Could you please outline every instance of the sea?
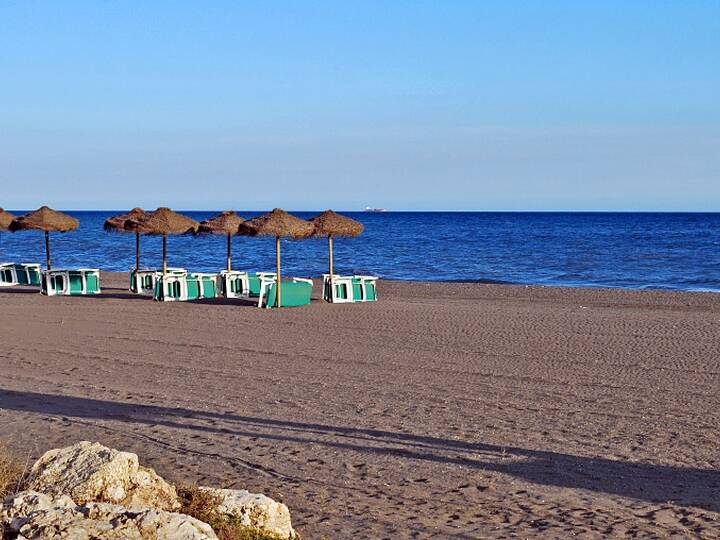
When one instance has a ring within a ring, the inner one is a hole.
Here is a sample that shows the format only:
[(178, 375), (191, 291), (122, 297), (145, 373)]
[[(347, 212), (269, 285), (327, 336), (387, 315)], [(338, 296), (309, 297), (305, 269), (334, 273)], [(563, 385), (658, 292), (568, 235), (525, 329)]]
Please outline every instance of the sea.
[[(581, 287), (602, 287), (720, 292), (720, 213), (527, 213), (505, 212), (347, 212), (349, 216), (363, 223), (366, 231), (358, 238), (337, 238), (334, 242), (335, 273), (375, 275), (383, 279), (493, 283)], [(134, 266), (135, 235), (104, 232), (103, 221), (121, 211), (68, 211), (81, 221), (77, 232), (50, 234), (53, 268), (91, 267), (109, 271), (127, 271)], [(168, 265), (194, 271), (215, 272), (225, 268), (226, 240), (223, 236), (171, 236), (168, 241)], [(322, 239), (283, 240), (281, 246), (283, 273), (287, 276), (318, 276), (327, 271), (327, 241)], [(275, 244), (272, 238), (237, 237), (233, 237), (233, 267), (240, 270), (269, 271), (275, 266)], [(41, 232), (0, 233), (0, 261), (44, 262), (44, 241)], [(161, 238), (142, 237), (142, 267), (161, 267)], [(197, 220), (207, 219), (218, 212), (192, 210), (184, 213)], [(257, 211), (237, 212), (249, 219), (261, 213)], [(298, 217), (309, 218), (318, 212), (295, 212)]]

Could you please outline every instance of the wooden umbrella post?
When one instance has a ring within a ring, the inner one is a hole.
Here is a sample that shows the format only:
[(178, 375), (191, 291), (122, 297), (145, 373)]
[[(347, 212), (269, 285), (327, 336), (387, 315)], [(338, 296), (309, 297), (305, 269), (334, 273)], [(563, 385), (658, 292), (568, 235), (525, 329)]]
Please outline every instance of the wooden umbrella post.
[(276, 235), (276, 252), (277, 280), (276, 308), (281, 306), (281, 274), (280, 251), (280, 237)]
[(330, 278), (332, 281), (334, 269), (333, 268), (333, 238), (331, 234), (328, 237), (329, 260), (329, 270)]
[(232, 264), (231, 263), (231, 244), (232, 246), (231, 238), (232, 238), (230, 234), (227, 234), (227, 271), (230, 272)]
[(167, 235), (163, 235), (163, 275), (164, 279), (167, 273)]
[(50, 251), (49, 236), (49, 232), (45, 230), (45, 240), (46, 258), (46, 262), (47, 270), (50, 271), (51, 269), (51, 258)]
[(136, 273), (139, 271), (140, 267), (140, 233), (136, 231), (136, 268), (135, 266)]

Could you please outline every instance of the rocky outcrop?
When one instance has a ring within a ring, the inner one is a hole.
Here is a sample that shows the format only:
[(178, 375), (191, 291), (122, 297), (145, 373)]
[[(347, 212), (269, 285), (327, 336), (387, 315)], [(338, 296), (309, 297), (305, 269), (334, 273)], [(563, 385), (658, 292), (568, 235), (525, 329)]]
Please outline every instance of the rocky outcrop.
[(220, 501), (216, 511), (221, 514), (238, 520), (241, 525), (252, 527), (287, 538), (295, 538), (295, 533), (291, 524), (290, 513), (286, 505), (275, 501), (264, 495), (251, 493), (245, 490), (218, 489), (205, 487), (200, 487), (201, 491), (208, 492)]
[(169, 511), (175, 510), (180, 507), (175, 488), (166, 482), (152, 470), (139, 465), (137, 455), (108, 448), (100, 444), (84, 441), (68, 447), (48, 451), (35, 463), (30, 472), (28, 489), (52, 495), (67, 495), (78, 504), (94, 502), (102, 502), (121, 505), (129, 509), (145, 509), (150, 508)]
[[(137, 455), (85, 441), (71, 446), (46, 452), (31, 468), (26, 490), (8, 498), (0, 504), (0, 538), (15, 538), (19, 540), (67, 538), (73, 540), (97, 539), (210, 540), (217, 538), (210, 525), (188, 515), (175, 513), (182, 506), (175, 489), (152, 470), (139, 465)], [(209, 514), (190, 511), (220, 526), (249, 527), (288, 539), (296, 538), (287, 506), (268, 497), (243, 490), (216, 489), (205, 487), (198, 490), (210, 495)]]
[(185, 540), (217, 540), (216, 535), (208, 524), (186, 515), (154, 509), (130, 510), (122, 506), (104, 503), (75, 504), (68, 496), (53, 497), (29, 490), (7, 499), (0, 508), (0, 519), (11, 536), (36, 540), (48, 540), (62, 538), (77, 540), (103, 539), (114, 540), (152, 540), (162, 539)]

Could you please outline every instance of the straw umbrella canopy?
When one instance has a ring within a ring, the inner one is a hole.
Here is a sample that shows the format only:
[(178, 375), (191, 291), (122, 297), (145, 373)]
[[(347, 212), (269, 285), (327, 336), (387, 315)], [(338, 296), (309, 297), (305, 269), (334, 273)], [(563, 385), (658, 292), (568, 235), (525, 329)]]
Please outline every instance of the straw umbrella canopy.
[(225, 235), (227, 238), (227, 271), (232, 271), (232, 244), (231, 239), (233, 235), (238, 234), (239, 227), (245, 220), (236, 213), (232, 211), (224, 211), (219, 214), (207, 220), (202, 221), (199, 226), (198, 233), (203, 234)]
[(6, 211), (2, 208), (0, 208), (0, 231), (5, 231), (9, 230), (9, 226), (11, 222), (15, 219), (14, 215)]
[(333, 237), (357, 237), (363, 232), (364, 226), (359, 222), (348, 217), (338, 214), (331, 210), (327, 210), (316, 216), (308, 221), (314, 225), (313, 236), (318, 237), (327, 237), (328, 241), (329, 261), (329, 273), (332, 278), (334, 272), (333, 265)]
[(281, 275), (280, 252), (280, 237), (288, 237), (294, 239), (301, 239), (306, 238), (311, 235), (313, 231), (313, 227), (311, 223), (291, 215), (282, 209), (276, 208), (270, 212), (260, 216), (244, 222), (239, 225), (238, 233), (242, 235), (257, 236), (274, 236), (276, 240), (277, 289), (276, 302), (276, 307), (280, 307), (281, 303)]
[(9, 226), (15, 217), (14, 215), (8, 212), (1, 208), (0, 209), (0, 232), (9, 230)]
[[(127, 222), (131, 220), (143, 220), (148, 214), (141, 208), (137, 207), (124, 214), (120, 214), (107, 219), (104, 223), (104, 230), (110, 232), (130, 232), (126, 227)], [(140, 233), (134, 230), (136, 238), (136, 271), (140, 269)]]
[(58, 232), (63, 233), (76, 230), (79, 225), (79, 220), (61, 212), (52, 209), (46, 206), (40, 208), (15, 219), (9, 224), (9, 230), (13, 231), (30, 230), (37, 230), (45, 232), (46, 262), (47, 270), (51, 270), (51, 260), (49, 240), (49, 232)]
[(146, 213), (144, 217), (137, 219), (130, 219), (125, 222), (125, 229), (129, 231), (141, 234), (163, 236), (163, 274), (167, 274), (167, 236), (196, 232), (199, 226), (198, 222), (184, 215), (177, 213), (166, 207), (161, 207), (152, 212)]

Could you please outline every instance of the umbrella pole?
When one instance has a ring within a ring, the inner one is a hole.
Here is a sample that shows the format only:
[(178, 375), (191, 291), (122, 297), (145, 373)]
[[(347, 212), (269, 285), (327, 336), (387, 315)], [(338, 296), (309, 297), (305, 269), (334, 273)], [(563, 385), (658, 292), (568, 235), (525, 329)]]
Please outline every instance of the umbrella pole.
[(230, 272), (231, 270), (232, 263), (231, 262), (231, 238), (232, 238), (230, 234), (227, 234), (227, 271)]
[(52, 270), (51, 269), (51, 258), (50, 251), (49, 236), (49, 232), (45, 230), (45, 238), (46, 260), (46, 266), (48, 271)]
[(138, 272), (140, 267), (140, 233), (136, 231), (136, 265), (135, 269), (137, 273)]
[(278, 309), (281, 305), (281, 275), (280, 252), (280, 237), (276, 235), (276, 255), (277, 277), (277, 283), (276, 306)]
[(332, 235), (328, 235), (329, 260), (329, 269), (330, 279), (332, 279), (333, 275), (333, 239)]
[(167, 273), (167, 236), (163, 234), (163, 277), (165, 277)]

